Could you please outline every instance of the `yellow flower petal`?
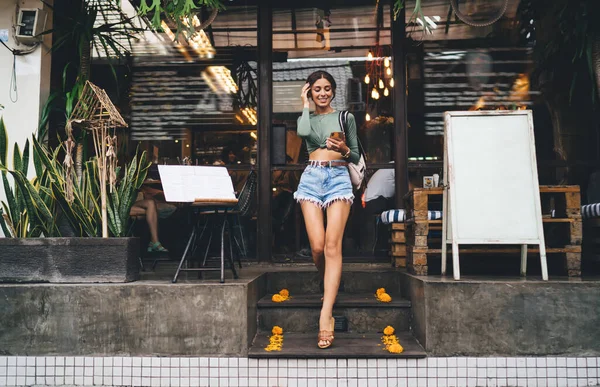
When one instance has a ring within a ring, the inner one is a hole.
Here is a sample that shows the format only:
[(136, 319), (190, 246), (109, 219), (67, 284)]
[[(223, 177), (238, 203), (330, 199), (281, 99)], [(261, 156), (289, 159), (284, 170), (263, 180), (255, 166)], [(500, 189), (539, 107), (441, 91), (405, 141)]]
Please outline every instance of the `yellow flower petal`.
[(272, 334), (275, 335), (281, 335), (283, 334), (283, 330), (282, 328), (278, 326), (274, 326), (272, 330)]
[(275, 302), (282, 302), (286, 300), (286, 298), (285, 298), (279, 294), (274, 294), (272, 297), (272, 301)]
[(400, 344), (396, 343), (389, 346), (388, 351), (391, 353), (399, 353), (403, 352), (403, 348)]
[(279, 293), (282, 297), (287, 298), (289, 297), (289, 291), (286, 289), (282, 289)]
[(392, 300), (392, 299), (390, 295), (386, 293), (381, 293), (383, 294), (379, 295), (378, 300), (382, 302), (391, 302)]
[(384, 329), (383, 333), (388, 336), (394, 334), (395, 330), (392, 326), (388, 326)]
[(386, 288), (381, 288), (377, 289), (376, 293), (378, 297), (382, 294), (386, 292), (385, 289)]

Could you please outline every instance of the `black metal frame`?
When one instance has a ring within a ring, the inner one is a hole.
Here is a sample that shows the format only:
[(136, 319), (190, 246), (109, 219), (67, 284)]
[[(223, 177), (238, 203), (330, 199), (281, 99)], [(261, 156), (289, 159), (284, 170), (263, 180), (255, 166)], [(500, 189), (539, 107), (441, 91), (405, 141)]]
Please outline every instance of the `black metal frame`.
[(408, 152), (407, 145), (408, 141), (407, 128), (406, 71), (406, 45), (407, 47), (405, 15), (406, 17), (406, 9), (404, 6), (394, 21), (393, 14), (393, 7), (390, 7), (391, 16), (392, 40), (392, 56), (393, 70), (395, 85), (392, 92), (395, 109), (394, 109), (394, 152), (395, 168), (396, 208), (404, 208), (403, 198), (408, 191)]
[[(232, 232), (229, 219), (231, 207), (194, 207), (190, 207), (191, 212), (190, 215), (193, 220), (192, 230), (181, 259), (179, 265), (172, 282), (176, 283), (180, 272), (194, 271), (200, 273), (206, 271), (220, 271), (220, 283), (225, 282), (225, 235), (227, 229), (229, 252), (228, 259), (234, 280), (238, 278), (233, 256)], [(220, 267), (206, 267), (206, 264), (213, 237), (213, 233), (217, 225), (220, 230), (221, 242)], [(202, 239), (208, 227), (211, 227), (202, 263), (199, 267), (188, 267), (191, 258), (196, 257), (196, 253)], [(211, 223), (209, 218), (212, 216), (220, 218), (221, 222), (218, 221)], [(241, 269), (241, 261), (238, 261), (240, 267)], [(187, 263), (186, 268), (182, 267)]]
[(271, 187), (271, 169), (270, 136), (272, 120), (272, 88), (273, 78), (272, 65), (273, 61), (272, 40), (273, 9), (271, 0), (266, 0), (258, 2), (258, 133), (258, 203), (257, 226), (257, 261), (271, 261), (272, 246), (271, 201), (272, 192)]

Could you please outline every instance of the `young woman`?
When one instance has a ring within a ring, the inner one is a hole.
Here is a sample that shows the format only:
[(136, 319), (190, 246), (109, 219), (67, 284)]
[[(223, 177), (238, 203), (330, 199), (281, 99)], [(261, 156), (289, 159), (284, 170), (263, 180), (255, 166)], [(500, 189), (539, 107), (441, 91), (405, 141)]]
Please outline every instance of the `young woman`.
[[(340, 282), (342, 267), (342, 240), (345, 227), (354, 197), (347, 167), (348, 162), (359, 162), (359, 154), (355, 121), (352, 115), (348, 114), (346, 138), (338, 132), (344, 132), (339, 123), (339, 112), (331, 107), (331, 102), (335, 96), (336, 82), (330, 74), (324, 71), (316, 71), (309, 76), (302, 90), (303, 112), (298, 121), (297, 134), (305, 140), (309, 154), (308, 165), (302, 175), (294, 197), (301, 205), (314, 262), (324, 282), (324, 292), (319, 324), (318, 344), (319, 348), (327, 348), (332, 345), (334, 338), (334, 321), (332, 313)], [(315, 112), (309, 115), (309, 102), (312, 98), (315, 104)], [(327, 226), (325, 229), (324, 209), (327, 217)]]

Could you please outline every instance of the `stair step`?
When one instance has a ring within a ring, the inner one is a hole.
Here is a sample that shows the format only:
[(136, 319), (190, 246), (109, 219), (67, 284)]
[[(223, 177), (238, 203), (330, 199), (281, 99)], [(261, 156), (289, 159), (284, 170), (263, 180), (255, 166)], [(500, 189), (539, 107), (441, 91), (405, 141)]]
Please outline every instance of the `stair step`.
[[(357, 294), (339, 293), (333, 312), (334, 317), (342, 316), (346, 318), (348, 331), (358, 333), (381, 331), (386, 325), (392, 325), (398, 331), (405, 331), (410, 330), (411, 303), (407, 300), (392, 295), (392, 302), (384, 303), (377, 300), (373, 294)], [(299, 294), (281, 303), (271, 302), (271, 295), (267, 295), (258, 302), (258, 314), (259, 328), (268, 331), (275, 325), (281, 326), (287, 332), (314, 332), (318, 330), (318, 324), (321, 306), (321, 294)]]
[[(389, 293), (400, 294), (400, 277), (396, 271), (392, 270), (387, 270), (375, 269), (373, 270), (346, 270), (342, 271), (340, 290), (347, 293), (375, 293), (377, 288), (384, 287)], [(289, 290), (291, 295), (303, 293), (313, 294), (322, 293), (321, 282), (319, 274), (314, 270), (309, 271), (271, 272), (267, 274), (267, 287), (268, 293), (276, 293), (285, 288)]]
[[(339, 292), (333, 308), (410, 308), (411, 304), (409, 300), (403, 299), (398, 296), (392, 295), (392, 301), (388, 303), (381, 302), (377, 300), (374, 294), (368, 293), (360, 293), (358, 294)], [(320, 308), (322, 304), (321, 297), (321, 293), (315, 294), (305, 294), (291, 295), (291, 298), (283, 302), (272, 302), (272, 294), (268, 294), (257, 303), (258, 308)]]
[(426, 354), (423, 348), (409, 332), (397, 332), (396, 336), (404, 351), (398, 355), (387, 352), (381, 341), (382, 333), (369, 333), (365, 334), (336, 332), (334, 343), (330, 348), (322, 349), (317, 347), (317, 336), (316, 331), (312, 333), (288, 333), (284, 332), (283, 345), (281, 351), (273, 351), (269, 352), (264, 349), (269, 343), (270, 332), (258, 331), (248, 354), (248, 358), (425, 358)]

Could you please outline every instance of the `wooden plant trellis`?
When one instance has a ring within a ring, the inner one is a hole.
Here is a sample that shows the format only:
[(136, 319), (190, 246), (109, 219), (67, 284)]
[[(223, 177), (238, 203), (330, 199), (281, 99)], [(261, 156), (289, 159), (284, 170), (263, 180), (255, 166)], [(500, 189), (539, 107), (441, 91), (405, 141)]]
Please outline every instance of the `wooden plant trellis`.
[[(92, 132), (97, 161), (101, 199), (102, 231), (102, 238), (108, 238), (107, 197), (107, 182), (112, 190), (116, 181), (116, 168), (117, 164), (116, 149), (116, 128), (128, 126), (107, 95), (105, 91), (87, 80), (78, 102), (68, 120), (66, 128), (69, 138), (66, 142), (67, 149), (73, 149), (72, 128), (74, 123)], [(70, 174), (70, 169), (67, 163), (72, 164), (72, 159), (69, 153), (65, 160), (66, 180), (67, 184), (73, 184)], [(73, 200), (72, 196), (66, 200)]]

